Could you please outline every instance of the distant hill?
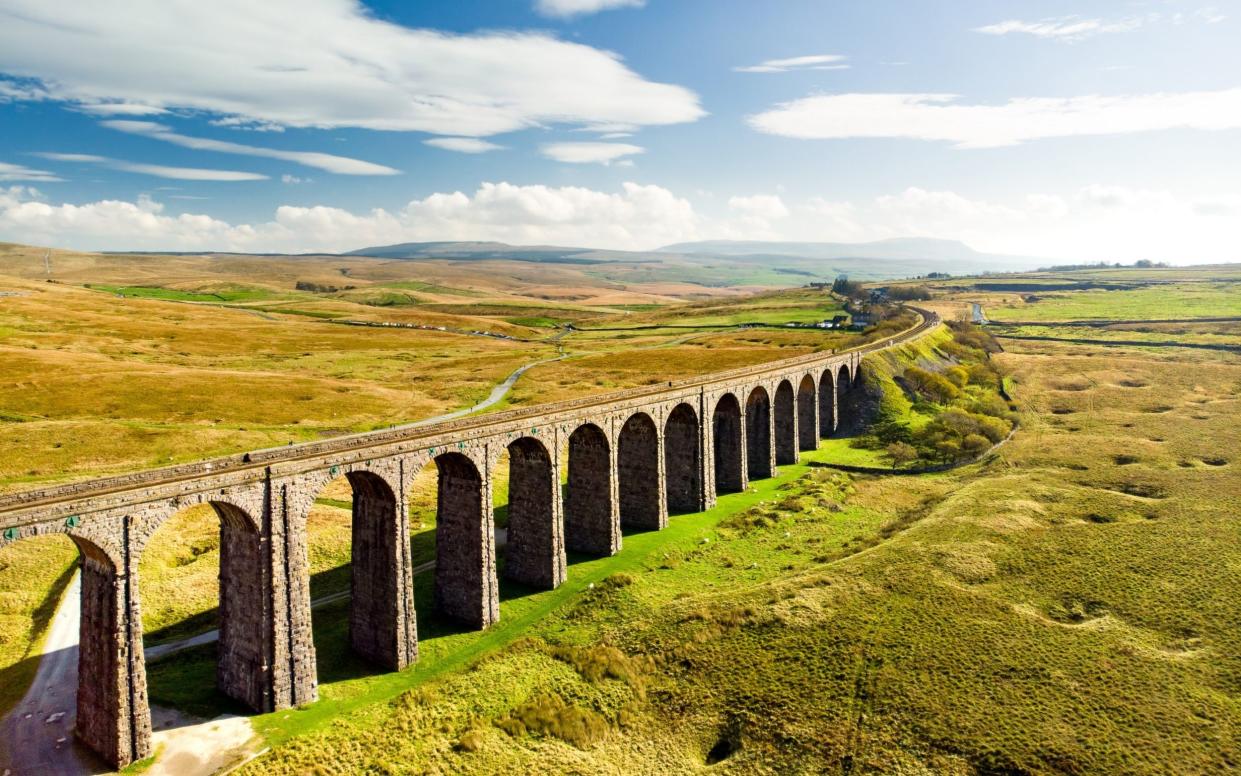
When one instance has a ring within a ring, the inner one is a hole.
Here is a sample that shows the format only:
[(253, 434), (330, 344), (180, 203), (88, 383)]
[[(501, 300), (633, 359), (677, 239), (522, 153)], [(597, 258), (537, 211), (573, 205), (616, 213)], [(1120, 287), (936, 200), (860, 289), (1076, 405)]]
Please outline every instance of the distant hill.
[(498, 242), (417, 242), (365, 248), (348, 252), (343, 255), (403, 259), (428, 259), (433, 258), (463, 260), (478, 260), (497, 259), (554, 263), (583, 264), (592, 264), (610, 261), (654, 261), (660, 258), (650, 254), (620, 251), (597, 250), (588, 248), (553, 246), (516, 246)]
[(828, 278), (840, 273), (852, 274), (864, 278), (903, 277), (937, 271), (958, 274), (985, 271), (1005, 271), (1034, 269), (1045, 261), (1036, 258), (982, 253), (959, 241), (918, 238), (897, 238), (867, 243), (733, 241), (722, 240), (681, 243), (646, 252), (620, 251), (561, 246), (516, 246), (495, 242), (420, 242), (363, 248), (344, 254), (380, 258), (477, 260), (498, 259), (553, 263), (580, 264), (670, 262), (699, 265), (718, 262), (767, 268), (809, 277)]
[(723, 240), (680, 243), (663, 247), (658, 251), (668, 253), (738, 257), (751, 256), (788, 256), (824, 260), (865, 259), (906, 262), (910, 261), (951, 262), (975, 267), (986, 264), (985, 268), (997, 270), (1018, 269), (1033, 269), (1041, 260), (1036, 258), (982, 253), (960, 241), (925, 238), (894, 238), (866, 243), (748, 241), (729, 241)]

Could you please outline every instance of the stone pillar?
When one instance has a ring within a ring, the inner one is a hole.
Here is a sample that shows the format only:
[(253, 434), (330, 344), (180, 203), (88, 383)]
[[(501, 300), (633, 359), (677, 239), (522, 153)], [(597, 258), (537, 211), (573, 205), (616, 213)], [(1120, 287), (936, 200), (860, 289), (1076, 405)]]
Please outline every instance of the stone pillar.
[(564, 501), (565, 543), (568, 550), (595, 555), (608, 556), (616, 554), (622, 547), (617, 494), (615, 486), (616, 456), (603, 430), (592, 424), (585, 424), (572, 432), (569, 438), (568, 481)]
[(714, 427), (712, 412), (713, 408), (709, 404), (704, 390), (700, 390), (698, 401), (698, 431), (699, 493), (700, 499), (698, 511), (707, 511), (717, 504), (715, 481), (715, 461), (713, 435)]
[(311, 484), (295, 481), (273, 481), (269, 474), (253, 491), (238, 493), (236, 502), (211, 501), (220, 519), (220, 629), (216, 681), (221, 692), (262, 713), (298, 706), (317, 700), (317, 674), (310, 609), (308, 549), (305, 520), (314, 496)]
[(551, 454), (540, 441), (530, 437), (521, 437), (509, 445), (509, 494), (507, 543), (505, 549), (505, 577), (525, 585), (541, 589), (553, 589), (563, 583), (566, 577), (566, 564), (563, 527), (559, 508), (557, 468), (553, 466)]
[(418, 651), (409, 536), (408, 499), (405, 492), (404, 461), (396, 464), (386, 477), (377, 472), (361, 470), (347, 474), (352, 490), (352, 517), (350, 643), (354, 652), (375, 665), (391, 670), (400, 670), (416, 661)]
[[(81, 557), (81, 603), (75, 735), (113, 767), (120, 769), (151, 754), (151, 727), (142, 644), (142, 629), (137, 589), (137, 562), (129, 536), (129, 520), (128, 516), (122, 520), (122, 568), (118, 569), (103, 552), (78, 540)], [(8, 746), (20, 746), (22, 742), (9, 742)]]
[(435, 606), (444, 615), (477, 629), (485, 628), (499, 620), (499, 601), (495, 559), (494, 526), (489, 463), (481, 473), (473, 460), (460, 453), (443, 453), (435, 459), (439, 474), (437, 506), (435, 589)]
[(626, 421), (619, 436), (618, 447), (618, 470), (621, 526), (641, 530), (660, 530), (667, 525), (667, 511), (664, 496), (664, 467), (660, 449), (660, 436), (653, 420), (644, 413), (636, 413)]

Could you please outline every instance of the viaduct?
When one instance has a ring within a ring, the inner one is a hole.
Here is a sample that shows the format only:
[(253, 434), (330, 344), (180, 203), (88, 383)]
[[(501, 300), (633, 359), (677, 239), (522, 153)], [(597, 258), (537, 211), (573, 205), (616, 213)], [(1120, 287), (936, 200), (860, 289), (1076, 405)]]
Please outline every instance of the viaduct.
[[(138, 592), (138, 562), (151, 536), (164, 521), (189, 505), (210, 503), (220, 520), (220, 627), (217, 684), (224, 693), (263, 713), (313, 702), (318, 696), (309, 581), (307, 518), (316, 496), (331, 480), (345, 475), (353, 488), (350, 641), (355, 653), (385, 669), (400, 670), (418, 659), (407, 495), (418, 472), (433, 462), (438, 472), (434, 600), (439, 613), (480, 630), (497, 621), (500, 615), (491, 476), (505, 451), (509, 456), (509, 521), (503, 575), (535, 588), (553, 589), (566, 579), (566, 551), (605, 556), (621, 551), (622, 528), (660, 530), (672, 514), (713, 507), (717, 494), (744, 490), (748, 481), (769, 477), (836, 430), (842, 397), (853, 384), (863, 355), (922, 336), (940, 323), (936, 314), (919, 310), (920, 324), (893, 337), (849, 352), (816, 354), (659, 385), (413, 428), (397, 428), (0, 496), (0, 546), (35, 535), (68, 534), (81, 555), (81, 610), (76, 737), (118, 769), (151, 753), (151, 737)], [(561, 460), (567, 460), (567, 484), (562, 487)]]

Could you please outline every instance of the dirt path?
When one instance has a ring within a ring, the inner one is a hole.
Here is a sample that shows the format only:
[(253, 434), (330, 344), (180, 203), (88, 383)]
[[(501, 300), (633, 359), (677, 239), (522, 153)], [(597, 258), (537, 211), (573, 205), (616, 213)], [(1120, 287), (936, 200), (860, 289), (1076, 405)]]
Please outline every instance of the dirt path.
[[(73, 729), (76, 717), (77, 668), (80, 609), (80, 575), (75, 574), (63, 597), (49, 627), (36, 677), (22, 700), (0, 724), (0, 761), (1, 773), (13, 776), (79, 776), (112, 772), (95, 755), (74, 742)], [(248, 744), (253, 734), (248, 718), (232, 716), (205, 721), (188, 718), (174, 710), (152, 707), (153, 746), (160, 760), (144, 773), (173, 776), (207, 776), (248, 754)]]

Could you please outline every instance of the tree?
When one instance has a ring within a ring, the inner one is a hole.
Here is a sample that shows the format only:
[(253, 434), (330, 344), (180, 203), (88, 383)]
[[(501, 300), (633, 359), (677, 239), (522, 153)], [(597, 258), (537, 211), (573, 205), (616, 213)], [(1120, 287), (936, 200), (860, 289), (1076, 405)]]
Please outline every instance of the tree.
[(918, 450), (908, 443), (898, 441), (890, 444), (885, 448), (885, 455), (891, 463), (894, 470), (903, 465), (910, 463), (919, 457)]
[(836, 294), (851, 298), (860, 298), (865, 296), (865, 290), (862, 283), (849, 280), (846, 275), (839, 275), (833, 283), (832, 289)]

